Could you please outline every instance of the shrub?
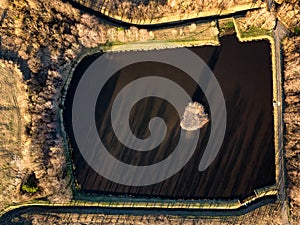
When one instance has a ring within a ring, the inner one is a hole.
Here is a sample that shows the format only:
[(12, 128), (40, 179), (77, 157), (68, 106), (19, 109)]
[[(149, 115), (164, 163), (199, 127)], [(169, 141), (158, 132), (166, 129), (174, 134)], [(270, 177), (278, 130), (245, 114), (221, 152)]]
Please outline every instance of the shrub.
[(37, 192), (38, 188), (37, 186), (30, 186), (30, 185), (26, 183), (27, 184), (23, 184), (21, 188), (22, 190), (28, 193), (33, 193)]
[(28, 193), (36, 193), (38, 191), (37, 180), (34, 173), (32, 173), (28, 178), (26, 182), (21, 186), (21, 190)]

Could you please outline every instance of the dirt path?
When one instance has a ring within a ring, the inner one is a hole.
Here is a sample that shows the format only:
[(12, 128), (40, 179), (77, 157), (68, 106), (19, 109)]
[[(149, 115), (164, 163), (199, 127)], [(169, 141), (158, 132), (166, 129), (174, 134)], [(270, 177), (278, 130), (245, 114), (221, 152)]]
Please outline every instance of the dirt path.
[[(232, 218), (233, 220), (242, 221), (244, 216), (248, 213), (254, 213), (259, 207), (269, 207), (265, 205), (273, 204), (275, 200), (274, 198), (266, 198), (257, 202), (253, 202), (246, 207), (236, 210), (191, 210), (169, 209), (171, 210), (164, 209), (142, 208), (138, 209), (130, 208), (123, 208), (119, 209), (106, 207), (72, 206), (41, 206), (37, 205), (27, 206), (23, 206), (19, 208), (11, 210), (0, 217), (0, 225), (20, 225), (27, 224), (32, 217), (36, 215), (41, 215), (46, 218), (49, 217), (54, 216), (60, 219), (59, 221), (69, 221), (71, 214), (77, 215), (75, 220), (76, 224), (79, 222), (85, 222), (83, 223), (92, 222), (87, 219), (90, 215), (93, 219), (93, 215), (98, 216), (96, 215), (102, 216), (107, 215), (108, 217), (119, 216), (140, 216), (149, 217), (156, 216), (173, 217), (173, 221), (179, 220), (178, 216), (196, 221), (201, 220), (208, 217), (215, 216), (219, 217), (226, 216), (236, 216), (239, 218)], [(215, 225), (218, 220), (215, 219), (211, 219)], [(94, 224), (99, 224), (97, 221), (93, 220)], [(227, 224), (232, 224), (229, 220)], [(135, 224), (139, 222), (136, 220)], [(149, 224), (156, 224), (150, 222)], [(140, 222), (139, 224), (145, 224)]]
[(277, 97), (279, 101), (277, 103), (274, 103), (274, 111), (277, 110), (278, 116), (278, 134), (279, 139), (278, 141), (279, 147), (278, 145), (279, 155), (279, 172), (280, 170), (279, 179), (279, 199), (282, 205), (282, 214), (283, 224), (289, 224), (288, 216), (287, 199), (285, 187), (284, 161), (283, 138), (283, 117), (282, 112), (283, 110), (282, 105), (283, 99), (282, 92), (283, 94), (281, 81), (283, 76), (282, 65), (281, 44), (282, 39), (287, 35), (287, 31), (285, 27), (279, 22), (277, 22), (277, 25), (274, 31), (275, 48), (276, 60), (277, 88)]

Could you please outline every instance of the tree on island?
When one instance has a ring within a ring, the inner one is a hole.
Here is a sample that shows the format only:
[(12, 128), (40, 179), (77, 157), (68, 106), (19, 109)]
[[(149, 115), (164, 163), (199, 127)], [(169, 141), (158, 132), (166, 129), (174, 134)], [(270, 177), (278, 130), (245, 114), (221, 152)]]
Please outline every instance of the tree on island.
[(190, 102), (186, 107), (180, 125), (182, 128), (182, 129), (190, 131), (196, 130), (201, 128), (209, 121), (208, 116), (205, 112), (204, 107), (204, 106), (197, 102)]

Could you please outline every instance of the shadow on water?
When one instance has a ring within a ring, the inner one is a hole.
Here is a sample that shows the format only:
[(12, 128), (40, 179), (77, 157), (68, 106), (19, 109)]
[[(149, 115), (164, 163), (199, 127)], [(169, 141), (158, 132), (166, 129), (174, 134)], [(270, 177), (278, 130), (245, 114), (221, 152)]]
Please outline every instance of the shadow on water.
[[(85, 162), (78, 149), (72, 133), (71, 116), (72, 97), (80, 77), (84, 71), (96, 57), (91, 57), (83, 60), (76, 70), (67, 96), (64, 114), (66, 130), (70, 138), (70, 143), (73, 149), (72, 153), (73, 161), (76, 166), (75, 176), (84, 193), (110, 194), (155, 197), (175, 199), (195, 199), (214, 198), (228, 199), (237, 198), (244, 199), (254, 194), (255, 189), (275, 184), (275, 165), (274, 134), (272, 106), (272, 79), (270, 53), (270, 44), (266, 41), (261, 41), (246, 43), (239, 43), (235, 36), (227, 36), (221, 39), (221, 47), (195, 47), (189, 49), (200, 57), (213, 71), (221, 87), (226, 102), (227, 114), (227, 126), (224, 140), (219, 153), (211, 165), (203, 172), (198, 172), (198, 166), (210, 134), (210, 123), (201, 130), (197, 147), (193, 156), (180, 172), (162, 182), (152, 185), (141, 187), (130, 187), (112, 182), (99, 175)], [(156, 116), (162, 117), (167, 125), (167, 136), (158, 148), (145, 152), (139, 152), (129, 149), (118, 141), (113, 131), (110, 119), (110, 110), (114, 99), (121, 89), (134, 80), (146, 74), (156, 74), (175, 81), (187, 91), (194, 101), (202, 103), (210, 115), (210, 110), (205, 96), (200, 87), (186, 74), (176, 68), (154, 62), (135, 64), (122, 69), (118, 73), (114, 74), (101, 91), (98, 99), (95, 118), (99, 134), (103, 143), (114, 157), (121, 161), (134, 165), (147, 165), (158, 162), (164, 159), (173, 151), (177, 144), (180, 131), (180, 117), (172, 105), (161, 99), (152, 97), (141, 100), (131, 109), (130, 124), (133, 133), (139, 137), (144, 138), (149, 136), (148, 125), (150, 119)]]

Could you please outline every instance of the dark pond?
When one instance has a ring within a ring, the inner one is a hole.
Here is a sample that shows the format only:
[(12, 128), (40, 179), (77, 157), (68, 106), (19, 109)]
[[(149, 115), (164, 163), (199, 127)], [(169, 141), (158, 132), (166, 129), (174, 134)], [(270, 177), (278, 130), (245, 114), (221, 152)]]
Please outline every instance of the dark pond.
[[(274, 134), (272, 96), (272, 80), (270, 46), (269, 42), (263, 41), (240, 43), (234, 35), (221, 38), (221, 47), (195, 47), (189, 49), (198, 55), (211, 69), (215, 75), (223, 92), (226, 104), (227, 116), (227, 125), (223, 144), (217, 156), (211, 165), (203, 173), (197, 170), (211, 131), (210, 122), (201, 130), (196, 150), (190, 160), (178, 173), (166, 180), (156, 184), (139, 187), (128, 186), (115, 183), (106, 179), (94, 171), (86, 162), (79, 151), (74, 137), (72, 125), (72, 103), (75, 90), (82, 75), (88, 67), (99, 55), (88, 57), (82, 60), (75, 71), (66, 99), (64, 114), (65, 127), (70, 140), (72, 157), (75, 167), (74, 174), (83, 191), (90, 192), (124, 195), (149, 196), (168, 198), (233, 198), (237, 197), (243, 199), (254, 194), (253, 190), (269, 185), (275, 184), (275, 171)], [(159, 146), (150, 151), (136, 151), (128, 148), (118, 141), (113, 130), (110, 117), (112, 103), (121, 89), (131, 82), (148, 74), (156, 74), (174, 81), (186, 90), (193, 100), (202, 103), (209, 115), (210, 109), (206, 97), (201, 89), (187, 74), (175, 67), (157, 62), (144, 62), (130, 65), (115, 73), (107, 82), (98, 97), (95, 118), (99, 136), (103, 144), (115, 158), (125, 163), (138, 166), (144, 166), (162, 161), (173, 151), (179, 139), (180, 131), (180, 117), (173, 106), (165, 100), (157, 97), (150, 97), (142, 99), (131, 109), (129, 121), (133, 134), (142, 139), (150, 136), (148, 125), (151, 118), (160, 117), (164, 119), (167, 125), (167, 132), (166, 137)]]

